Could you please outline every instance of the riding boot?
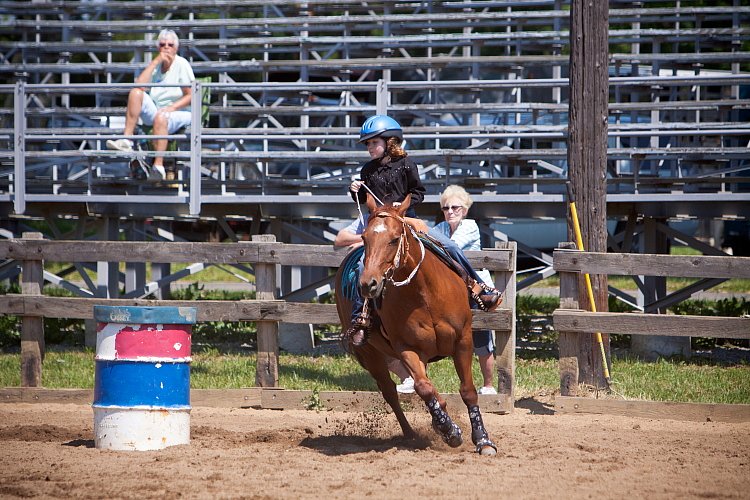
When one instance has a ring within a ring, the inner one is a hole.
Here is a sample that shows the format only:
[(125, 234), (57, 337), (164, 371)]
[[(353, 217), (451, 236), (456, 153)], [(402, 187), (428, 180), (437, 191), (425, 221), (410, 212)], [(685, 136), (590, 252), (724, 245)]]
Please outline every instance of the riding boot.
[(353, 318), (349, 327), (344, 335), (355, 346), (359, 347), (365, 345), (369, 336), (370, 319), (368, 306), (369, 302), (365, 301), (361, 312)]
[(484, 283), (475, 279), (464, 270), (462, 266), (457, 266), (457, 272), (464, 282), (472, 299), (481, 310), (486, 311), (493, 311), (501, 304), (502, 300), (500, 292), (494, 288), (490, 287)]
[(457, 266), (457, 271), (467, 287), (469, 294), (479, 308), (484, 311), (493, 311), (501, 304), (502, 300), (500, 292), (496, 289), (491, 287), (480, 281), (478, 281), (468, 274), (461, 266)]
[(484, 311), (494, 311), (502, 302), (502, 297), (499, 291), (481, 282), (473, 280), (473, 283), (466, 282), (472, 298), (480, 309)]
[(369, 327), (370, 325), (369, 318), (358, 316), (351, 324), (344, 335), (348, 338), (352, 345), (359, 347), (365, 345), (369, 336)]

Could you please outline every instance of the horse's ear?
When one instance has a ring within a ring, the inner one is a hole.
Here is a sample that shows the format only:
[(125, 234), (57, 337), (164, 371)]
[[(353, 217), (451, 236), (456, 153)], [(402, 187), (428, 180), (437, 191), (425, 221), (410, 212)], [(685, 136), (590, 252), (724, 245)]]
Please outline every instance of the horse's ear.
[(410, 205), (411, 198), (411, 194), (407, 194), (407, 195), (403, 201), (397, 208), (398, 212), (400, 216), (404, 216)]
[(377, 208), (377, 205), (373, 195), (368, 192), (366, 195), (366, 206), (368, 207), (370, 214), (374, 213)]

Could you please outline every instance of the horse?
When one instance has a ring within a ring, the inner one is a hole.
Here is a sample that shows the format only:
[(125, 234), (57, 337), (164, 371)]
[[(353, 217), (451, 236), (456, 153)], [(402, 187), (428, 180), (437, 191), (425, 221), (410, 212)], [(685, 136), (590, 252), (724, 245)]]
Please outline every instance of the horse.
[[(463, 441), (461, 428), (446, 413), (446, 403), (426, 374), (426, 363), (451, 356), (460, 381), (460, 394), (468, 410), (476, 453), (495, 456), (497, 448), (484, 428), (471, 369), (473, 350), (471, 322), (472, 318), (465, 283), (419, 240), (411, 223), (405, 216), (410, 200), (409, 195), (400, 206), (385, 205), (378, 208), (368, 194), (369, 221), (363, 235), (365, 258), (358, 285), (363, 297), (371, 300), (377, 313), (373, 318), (368, 341), (364, 346), (347, 346), (360, 364), (371, 374), (384, 398), (394, 412), (405, 438), (414, 438), (415, 434), (400, 405), (398, 394), (387, 365), (392, 358), (402, 361), (414, 380), (415, 391), (424, 402), (432, 418), (432, 427), (450, 447), (459, 447)], [(338, 315), (344, 328), (350, 323), (351, 303), (342, 289), (342, 275), (345, 268), (352, 269), (351, 253), (337, 272), (335, 293)]]

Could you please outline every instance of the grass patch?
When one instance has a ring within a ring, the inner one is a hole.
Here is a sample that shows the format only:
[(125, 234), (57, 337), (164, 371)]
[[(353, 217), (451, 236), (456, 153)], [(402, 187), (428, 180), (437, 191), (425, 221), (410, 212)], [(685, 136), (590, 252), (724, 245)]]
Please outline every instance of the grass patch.
[[(90, 349), (62, 350), (53, 350), (47, 349), (43, 363), (42, 374), (42, 386), (46, 388), (94, 388), (94, 351)], [(0, 354), (0, 387), (20, 387), (20, 354)]]
[[(613, 360), (612, 376), (615, 390), (626, 398), (659, 401), (714, 403), (750, 404), (750, 365), (721, 366), (705, 361), (662, 360), (652, 363), (646, 363), (627, 358)], [(280, 386), (288, 389), (322, 391), (352, 391), (356, 390), (377, 391), (375, 381), (349, 356), (302, 356), (281, 353), (279, 364)], [(251, 387), (255, 382), (256, 354), (252, 352), (222, 351), (215, 347), (200, 348), (194, 354), (191, 366), (191, 387), (195, 389), (217, 389)], [(94, 384), (94, 352), (89, 349), (48, 351), (44, 362), (42, 383), (45, 388), (77, 388), (92, 389)], [(541, 394), (552, 394), (559, 389), (558, 360), (549, 357), (545, 359), (518, 357), (516, 361), (516, 395), (518, 399)], [(458, 392), (458, 379), (451, 359), (446, 359), (430, 365), (428, 371), (431, 378), (441, 392)], [(20, 385), (20, 355), (16, 353), (0, 354), (0, 387), (16, 387)], [(474, 364), (474, 381), (478, 384), (481, 378), (476, 360)]]
[(671, 401), (705, 403), (744, 404), (750, 403), (750, 365), (744, 364), (727, 367), (721, 367), (699, 361), (689, 363), (678, 360), (661, 360), (651, 363), (646, 363), (628, 358), (614, 360), (612, 370), (615, 389), (627, 398), (658, 401)]
[[(255, 279), (254, 275), (227, 264), (207, 264), (204, 269), (196, 273), (187, 276), (177, 281), (180, 283), (188, 283), (194, 281), (199, 281), (203, 283), (223, 282), (236, 283), (254, 283)], [(54, 274), (59, 274), (63, 272), (66, 279), (76, 282), (83, 280), (79, 273), (72, 268), (72, 263), (58, 262), (47, 262), (44, 269)], [(171, 272), (174, 273), (186, 268), (191, 264), (183, 263), (171, 263)], [(85, 271), (89, 278), (96, 282), (96, 271), (87, 268)], [(152, 280), (152, 269), (151, 265), (146, 265), (146, 281)], [(119, 266), (119, 272), (124, 273), (126, 269), (126, 265), (123, 261)]]

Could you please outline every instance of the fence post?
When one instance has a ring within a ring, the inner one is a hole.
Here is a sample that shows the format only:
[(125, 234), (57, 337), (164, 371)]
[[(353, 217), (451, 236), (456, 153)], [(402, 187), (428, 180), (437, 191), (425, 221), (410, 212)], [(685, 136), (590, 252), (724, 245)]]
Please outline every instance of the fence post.
[[(256, 387), (278, 387), (278, 357), (279, 353), (278, 340), (278, 321), (257, 321), (257, 342)], [(276, 264), (258, 263), (254, 265), (255, 272), (256, 300), (274, 300), (277, 286), (276, 279)], [(276, 243), (275, 235), (252, 235), (252, 241), (259, 243)]]
[(510, 412), (514, 406), (516, 334), (516, 242), (496, 242), (496, 248), (510, 250), (510, 261), (512, 269), (508, 272), (496, 273), (495, 287), (505, 292), (504, 305), (512, 310), (511, 331), (495, 331), (496, 357), (496, 368), (498, 379), (498, 394), (504, 397)]
[[(43, 317), (23, 315), (21, 325), (21, 387), (41, 387), (42, 375), (42, 363), (45, 351), (44, 328)], [(25, 295), (42, 295), (43, 277), (43, 260), (25, 260), (21, 262), (22, 270), (21, 292)], [(25, 240), (43, 240), (42, 234), (37, 232), (24, 232), (21, 237)]]
[[(571, 332), (565, 332), (559, 331), (559, 357), (560, 387), (562, 396), (573, 396), (577, 394), (579, 376), (578, 357), (578, 334)], [(560, 280), (560, 309), (579, 309), (578, 296), (578, 273), (570, 272), (559, 272)], [(575, 243), (570, 242), (564, 242), (557, 246), (562, 249), (576, 249)]]

